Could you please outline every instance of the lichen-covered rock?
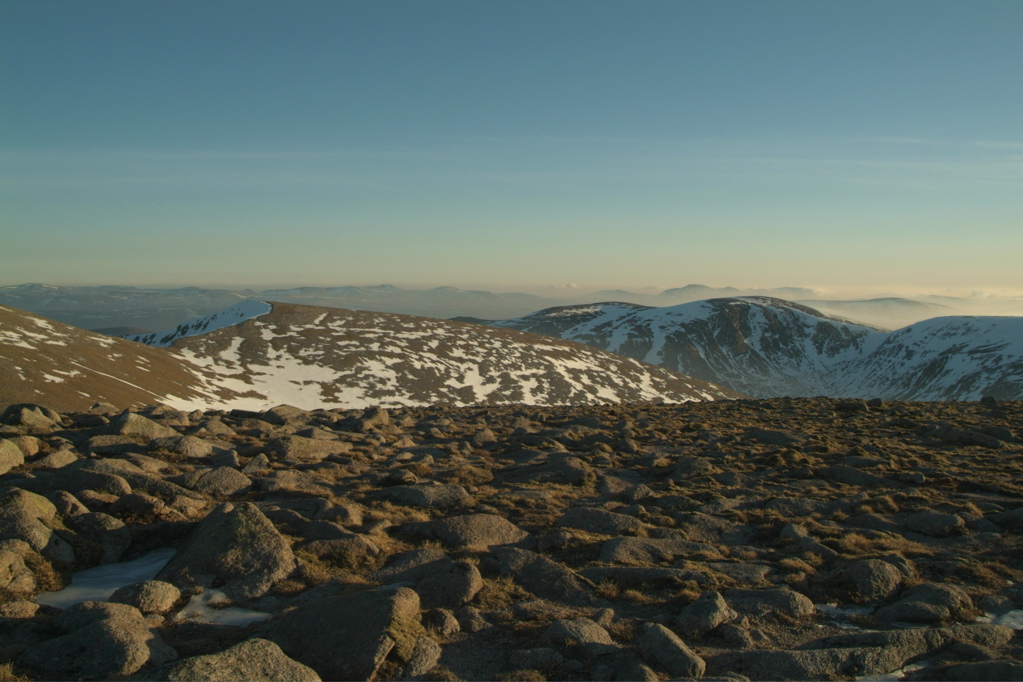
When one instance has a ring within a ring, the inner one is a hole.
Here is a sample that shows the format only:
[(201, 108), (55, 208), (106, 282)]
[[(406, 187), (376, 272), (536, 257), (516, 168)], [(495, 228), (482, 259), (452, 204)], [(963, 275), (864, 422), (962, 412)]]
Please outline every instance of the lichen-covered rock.
[(638, 640), (639, 648), (647, 662), (654, 668), (663, 670), (673, 677), (698, 678), (702, 677), (707, 666), (704, 660), (689, 648), (680, 638), (667, 628), (658, 624), (646, 623)]
[(844, 571), (843, 576), (849, 587), (855, 601), (872, 601), (886, 599), (894, 595), (901, 586), (903, 578), (902, 572), (889, 562), (877, 559), (867, 559), (854, 562)]
[(217, 653), (190, 657), (134, 677), (139, 680), (166, 680), (174, 682), (243, 682), (251, 680), (259, 680), (269, 682), (320, 682), (321, 678), (313, 669), (290, 658), (274, 643), (265, 639), (253, 638), (242, 642)]
[(410, 661), (424, 632), (419, 619), (420, 601), (418, 595), (408, 588), (386, 589), (387, 588), (320, 599), (303, 605), (281, 616), (267, 632), (266, 638), (278, 644), (287, 655), (314, 669), (324, 680), (371, 680), (389, 654), (402, 665)]
[(236, 506), (229, 503), (222, 505), (207, 515), (167, 565), (156, 577), (181, 587), (207, 586), (216, 581), (223, 581), (220, 589), (232, 599), (249, 599), (265, 595), (275, 584), (289, 575), (297, 565), (290, 546), (273, 525), (255, 505), (246, 502)]
[(153, 580), (148, 580), (119, 588), (110, 596), (109, 601), (113, 603), (122, 603), (136, 608), (143, 614), (164, 613), (170, 610), (181, 597), (180, 589), (171, 584), (163, 581)]
[(682, 609), (676, 620), (677, 627), (685, 634), (692, 636), (703, 636), (720, 625), (738, 619), (738, 614), (728, 606), (721, 594), (715, 591), (706, 591), (696, 600)]
[(31, 647), (22, 653), (17, 662), (39, 679), (73, 679), (96, 680), (115, 679), (132, 674), (148, 663), (159, 665), (175, 658), (176, 654), (149, 625), (137, 610), (126, 605), (85, 602), (63, 611), (57, 623), (69, 633)]

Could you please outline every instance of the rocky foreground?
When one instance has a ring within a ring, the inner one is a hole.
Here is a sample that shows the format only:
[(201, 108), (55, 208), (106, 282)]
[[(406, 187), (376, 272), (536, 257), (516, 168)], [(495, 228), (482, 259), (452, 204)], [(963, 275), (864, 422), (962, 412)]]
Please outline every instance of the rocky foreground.
[[(1016, 613), (1023, 604), (1023, 403), (871, 403), (817, 399), (687, 403), (679, 406), (431, 408), (305, 411), (283, 405), (266, 412), (180, 412), (163, 407), (120, 413), (110, 405), (62, 415), (40, 406), (12, 405), (0, 420), (0, 678), (11, 679), (348, 679), (653, 680), (669, 678), (766, 679), (845, 679), (901, 671), (911, 679), (1023, 679), (1023, 643)], [(87, 601), (61, 609), (37, 603), (38, 595), (65, 587), (73, 571), (141, 557), (161, 547), (177, 550), (154, 579), (123, 586), (104, 601)], [(183, 616), (202, 597), (221, 612), (238, 606), (267, 615), (242, 627)]]

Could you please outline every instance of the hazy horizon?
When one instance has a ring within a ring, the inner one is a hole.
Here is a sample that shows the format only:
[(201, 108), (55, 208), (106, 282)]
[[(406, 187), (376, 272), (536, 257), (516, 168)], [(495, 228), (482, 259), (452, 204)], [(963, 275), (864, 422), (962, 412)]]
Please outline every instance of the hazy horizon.
[(272, 288), (390, 283), (407, 289), (439, 286), (534, 293), (574, 283), (584, 290), (670, 288), (690, 283), (742, 287), (810, 286), (846, 299), (887, 293), (1014, 296), (1023, 290), (1019, 256), (1023, 251), (1023, 94), (1015, 67), (1023, 61), (1023, 4), (1012, 0), (914, 3), (710, 0), (582, 3), (337, 1), (136, 3), (39, 1), (0, 4), (0, 277), (9, 282)]

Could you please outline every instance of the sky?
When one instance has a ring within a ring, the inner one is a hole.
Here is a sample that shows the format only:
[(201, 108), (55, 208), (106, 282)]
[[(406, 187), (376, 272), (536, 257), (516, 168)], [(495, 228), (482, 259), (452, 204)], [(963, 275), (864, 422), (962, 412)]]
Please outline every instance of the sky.
[(152, 1), (6, 0), (0, 4), (0, 285), (24, 283), (233, 286), (373, 285), (478, 287), (498, 291), (561, 287), (655, 289), (697, 282), (713, 286), (801, 286), (833, 291), (1023, 294), (1023, 3), (1017, 0), (751, 1), (722, 0), (450, 1)]

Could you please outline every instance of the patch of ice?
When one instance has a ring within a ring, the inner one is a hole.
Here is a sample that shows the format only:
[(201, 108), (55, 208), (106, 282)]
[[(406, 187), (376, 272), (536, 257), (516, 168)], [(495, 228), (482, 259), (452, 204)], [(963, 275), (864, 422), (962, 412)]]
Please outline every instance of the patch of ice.
[(1023, 630), (1023, 610), (1016, 609), (997, 616), (991, 613), (986, 613), (982, 616), (977, 618), (975, 622), (988, 623), (1005, 626), (1018, 631)]
[(186, 621), (221, 624), (242, 627), (254, 622), (270, 619), (272, 614), (236, 607), (222, 606), (230, 602), (223, 592), (212, 589), (207, 589), (192, 596), (187, 604), (173, 617), (177, 621)]
[(36, 602), (62, 609), (84, 601), (106, 601), (118, 588), (140, 582), (153, 579), (177, 552), (172, 548), (160, 548), (134, 561), (107, 564), (76, 572), (72, 576), (71, 585), (57, 592), (43, 592), (36, 595)]

